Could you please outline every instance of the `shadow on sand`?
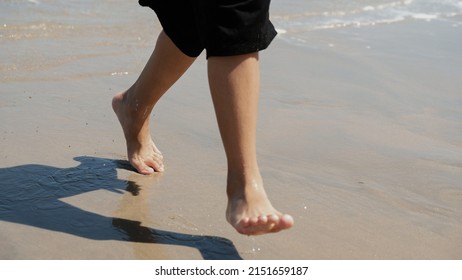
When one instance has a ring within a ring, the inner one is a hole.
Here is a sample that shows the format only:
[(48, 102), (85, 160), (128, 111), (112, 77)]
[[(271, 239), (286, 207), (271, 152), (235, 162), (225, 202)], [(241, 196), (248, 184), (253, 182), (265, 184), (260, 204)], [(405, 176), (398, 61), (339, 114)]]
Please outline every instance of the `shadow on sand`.
[(94, 240), (118, 240), (127, 242), (150, 243), (185, 246), (198, 249), (204, 259), (242, 259), (231, 241), (220, 237), (193, 235), (167, 231), (142, 226), (140, 221), (129, 220), (104, 216), (77, 208), (60, 200), (60, 199), (102, 189), (123, 194), (125, 190), (135, 197), (140, 193), (140, 187), (134, 182), (118, 179), (116, 169), (132, 169), (128, 162), (124, 161), (83, 156), (74, 158), (80, 165), (70, 168), (59, 168), (42, 165), (24, 165), (6, 168), (0, 168), (0, 220), (26, 225), (53, 231), (65, 233)]

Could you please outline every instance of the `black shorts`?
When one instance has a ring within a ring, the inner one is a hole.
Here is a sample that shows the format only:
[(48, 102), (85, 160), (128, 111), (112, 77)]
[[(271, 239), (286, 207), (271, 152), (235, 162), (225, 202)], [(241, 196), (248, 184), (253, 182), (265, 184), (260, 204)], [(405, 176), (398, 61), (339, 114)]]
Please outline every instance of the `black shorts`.
[(205, 48), (208, 56), (227, 56), (251, 53), (267, 48), (277, 33), (269, 18), (269, 12), (270, 0), (139, 0), (140, 5), (149, 7), (154, 10), (166, 34), (183, 53), (191, 57), (197, 57)]

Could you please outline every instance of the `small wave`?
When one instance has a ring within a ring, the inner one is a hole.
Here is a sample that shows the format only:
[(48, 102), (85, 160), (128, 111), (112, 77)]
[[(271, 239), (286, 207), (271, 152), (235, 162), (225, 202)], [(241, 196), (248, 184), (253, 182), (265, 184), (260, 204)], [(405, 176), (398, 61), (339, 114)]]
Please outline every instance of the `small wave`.
[(334, 29), (351, 27), (372, 26), (380, 24), (389, 24), (411, 19), (416, 20), (434, 21), (439, 20), (447, 20), (451, 18), (456, 21), (461, 21), (455, 17), (462, 16), (462, 1), (448, 0), (413, 0), (391, 1), (387, 2), (377, 0), (366, 3), (357, 1), (353, 1), (346, 3), (334, 0), (335, 4), (318, 4), (325, 6), (314, 8), (305, 3), (300, 3), (298, 8), (288, 12), (274, 13), (272, 18), (275, 24), (278, 28), (286, 31), (286, 33), (297, 33), (323, 29)]

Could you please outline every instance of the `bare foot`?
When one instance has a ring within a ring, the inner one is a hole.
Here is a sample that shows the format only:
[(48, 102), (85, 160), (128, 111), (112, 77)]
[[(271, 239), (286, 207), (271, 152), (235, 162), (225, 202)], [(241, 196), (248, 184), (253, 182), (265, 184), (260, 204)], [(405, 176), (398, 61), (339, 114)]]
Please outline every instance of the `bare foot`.
[(112, 107), (118, 118), (123, 130), (126, 141), (128, 159), (131, 164), (139, 173), (147, 175), (151, 174), (155, 172), (160, 172), (164, 171), (163, 157), (161, 153), (157, 148), (151, 138), (149, 127), (149, 117), (151, 108), (145, 108), (136, 103), (131, 105), (127, 97), (128, 91), (115, 95), (112, 101)]
[(226, 217), (228, 221), (239, 233), (249, 235), (259, 235), (269, 233), (274, 233), (282, 230), (291, 228), (294, 223), (293, 219), (290, 215), (282, 214), (273, 207), (268, 199), (263, 187), (261, 180), (254, 180), (242, 191), (228, 190), (228, 204), (226, 212)]

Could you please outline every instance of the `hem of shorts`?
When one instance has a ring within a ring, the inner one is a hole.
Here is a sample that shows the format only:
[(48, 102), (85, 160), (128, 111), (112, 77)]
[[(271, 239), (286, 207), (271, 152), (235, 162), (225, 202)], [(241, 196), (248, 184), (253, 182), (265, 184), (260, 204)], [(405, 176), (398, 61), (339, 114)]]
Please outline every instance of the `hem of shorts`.
[(178, 49), (185, 55), (191, 58), (196, 58), (200, 56), (204, 49), (202, 49), (199, 51), (194, 51), (186, 50), (183, 46), (183, 44), (179, 43), (175, 37), (170, 35), (169, 33), (170, 33), (168, 29), (163, 28), (163, 31), (169, 38)]

